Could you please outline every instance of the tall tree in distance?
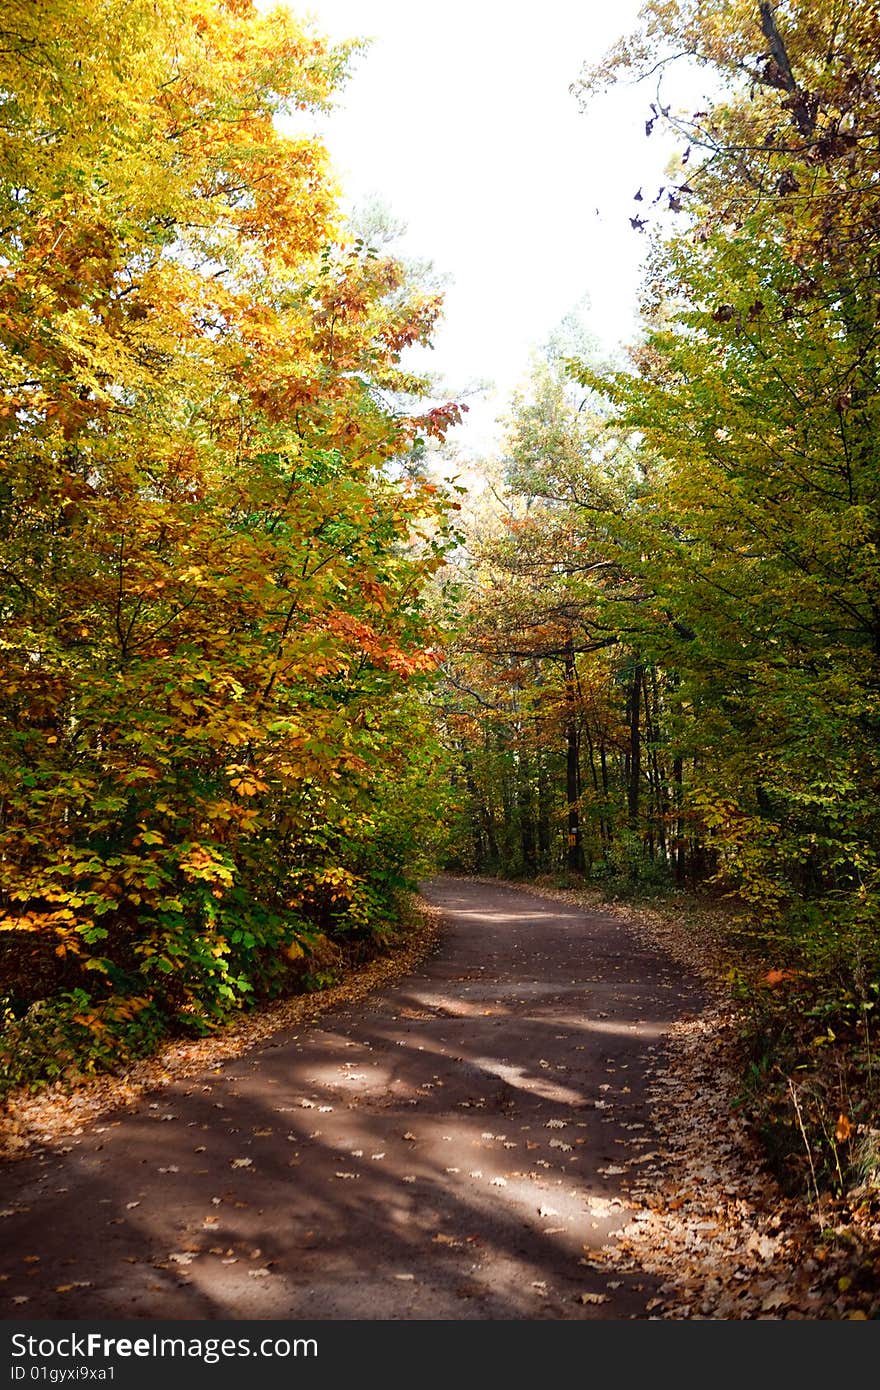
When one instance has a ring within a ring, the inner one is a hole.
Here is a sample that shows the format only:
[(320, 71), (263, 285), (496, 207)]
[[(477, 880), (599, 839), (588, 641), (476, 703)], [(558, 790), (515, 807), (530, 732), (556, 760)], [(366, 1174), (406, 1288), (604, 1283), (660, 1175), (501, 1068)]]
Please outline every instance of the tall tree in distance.
[[(465, 600), (458, 639), (445, 669), (460, 726), (483, 721), (483, 749), (478, 767), (471, 752), (466, 785), (479, 863), (521, 873), (565, 868), (570, 874), (624, 869), (636, 875), (664, 871), (676, 853), (675, 796), (665, 749), (666, 692), (664, 676), (642, 651), (644, 588), (631, 566), (632, 515), (648, 485), (633, 433), (620, 429), (600, 395), (576, 385), (565, 363), (582, 338), (565, 325), (533, 367), (526, 389), (515, 397), (507, 424), (500, 514), (483, 515), (471, 529), (463, 581)], [(504, 829), (511, 819), (521, 828), (505, 840)]]

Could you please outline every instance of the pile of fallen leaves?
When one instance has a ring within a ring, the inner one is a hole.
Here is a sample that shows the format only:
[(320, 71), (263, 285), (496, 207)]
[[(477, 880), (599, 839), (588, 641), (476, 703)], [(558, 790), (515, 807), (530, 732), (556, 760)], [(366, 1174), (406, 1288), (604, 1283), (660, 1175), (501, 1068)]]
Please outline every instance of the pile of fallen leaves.
[(596, 1268), (651, 1272), (665, 1280), (649, 1310), (655, 1317), (667, 1319), (866, 1319), (880, 1317), (880, 1202), (861, 1187), (836, 1200), (823, 1194), (786, 1195), (775, 1177), (742, 1101), (742, 1015), (730, 988), (731, 948), (726, 911), (679, 901), (664, 910), (609, 903), (593, 890), (556, 889), (545, 885), (510, 884), (574, 906), (614, 913), (628, 922), (641, 937), (699, 975), (709, 1002), (698, 1018), (675, 1022), (666, 1038), (663, 1060), (654, 1066), (651, 1084), (652, 1121), (661, 1142), (650, 1164), (631, 1165), (628, 1220), (613, 1244), (598, 1252)]
[(0, 1159), (20, 1158), (37, 1146), (55, 1143), (82, 1130), (85, 1125), (109, 1111), (134, 1105), (145, 1092), (198, 1073), (222, 1060), (238, 1057), (252, 1046), (285, 1029), (310, 1023), (337, 1005), (357, 1002), (373, 990), (408, 973), (433, 949), (439, 939), (441, 920), (439, 911), (420, 900), (414, 903), (404, 931), (388, 945), (387, 952), (347, 972), (340, 983), (316, 993), (295, 995), (258, 1008), (216, 1032), (196, 1040), (177, 1041), (164, 1046), (153, 1056), (136, 1062), (119, 1073), (62, 1081), (35, 1091), (23, 1087), (9, 1094), (0, 1105)]

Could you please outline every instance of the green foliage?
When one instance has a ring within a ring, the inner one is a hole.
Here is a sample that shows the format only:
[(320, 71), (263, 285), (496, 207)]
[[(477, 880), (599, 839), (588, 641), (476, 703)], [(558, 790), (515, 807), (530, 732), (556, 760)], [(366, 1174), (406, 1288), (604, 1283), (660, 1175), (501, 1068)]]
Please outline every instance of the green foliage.
[(708, 879), (749, 906), (762, 956), (795, 973), (785, 992), (744, 990), (754, 1009), (754, 1073), (785, 1119), (772, 1123), (798, 1146), (802, 1123), (837, 1188), (877, 1109), (873, 1014), (880, 971), (880, 504), (880, 302), (876, 293), (880, 200), (878, 147), (880, 19), (876, 5), (695, 4), (687, 0), (647, 0), (638, 30), (583, 82), (585, 93), (623, 74), (657, 74), (671, 54), (690, 57), (721, 79), (704, 111), (675, 116), (676, 100), (655, 100), (646, 131), (665, 121), (681, 136), (681, 154), (671, 162), (646, 280), (644, 334), (624, 371), (550, 354), (512, 410), (501, 518), (481, 519), (470, 547), (463, 623), (441, 714), (468, 808), (459, 858), (503, 872), (600, 871), (633, 881), (674, 872), (678, 882)]
[[(16, 1012), (37, 1007), (33, 1046), (56, 1025), (65, 1033), (57, 1054), (104, 1063), (105, 1033), (125, 1049), (140, 1025), (116, 1018), (120, 1000), (140, 999), (150, 1027), (208, 1029), (233, 1010), (290, 984), (292, 964), (324, 934), (367, 938), (392, 917), (438, 795), (432, 754), (411, 693), (436, 667), (435, 634), (424, 612), (424, 589), (452, 540), (449, 499), (413, 463), (426, 438), (439, 438), (458, 416), (454, 405), (408, 415), (385, 401), (418, 396), (423, 384), (399, 366), (404, 347), (428, 340), (440, 302), (388, 255), (344, 236), (324, 150), (315, 138), (283, 136), (274, 117), (281, 109), (321, 110), (344, 71), (348, 49), (333, 50), (284, 11), (261, 16), (249, 2), (108, 3), (100, 14), (72, 0), (63, 6), (15, 5), (17, 27), (0, 59), (7, 125), (0, 141), (3, 285), (0, 289), (0, 560), (4, 577), (0, 650), (0, 981)], [(86, 1028), (71, 1010), (82, 993), (99, 1023)]]
[(86, 990), (77, 988), (33, 1003), (20, 1018), (2, 1001), (3, 1046), (0, 1055), (0, 1096), (19, 1086), (36, 1086), (57, 1081), (69, 1082), (74, 1078), (112, 1070), (151, 1053), (168, 1032), (168, 1020), (150, 1000), (129, 995), (113, 995), (97, 1001)]
[(456, 783), (463, 805), (452, 846), (453, 862), (509, 875), (544, 873), (566, 866), (574, 875), (621, 875), (660, 882), (684, 871), (685, 822), (670, 733), (678, 691), (659, 664), (644, 660), (639, 611), (645, 593), (627, 565), (629, 517), (646, 493), (645, 472), (633, 439), (593, 391), (575, 386), (558, 351), (536, 364), (527, 390), (515, 399), (508, 425), (505, 490), (494, 490), (504, 509), (500, 515), (480, 515), (473, 527), (465, 557), (458, 639), (451, 651), (436, 709), (456, 765)]

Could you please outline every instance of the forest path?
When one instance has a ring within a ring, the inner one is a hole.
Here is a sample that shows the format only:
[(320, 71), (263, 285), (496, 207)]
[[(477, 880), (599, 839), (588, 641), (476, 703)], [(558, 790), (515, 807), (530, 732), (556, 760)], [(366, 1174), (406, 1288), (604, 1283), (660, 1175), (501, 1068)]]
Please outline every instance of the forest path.
[(607, 1248), (633, 1215), (641, 1162), (658, 1162), (647, 1091), (672, 1021), (700, 1005), (699, 985), (618, 917), (562, 904), (516, 888), (442, 876), (423, 888), (446, 922), (439, 948), (415, 972), (353, 1006), (335, 1007), (310, 1027), (280, 1033), (244, 1053), (142, 1098), (135, 1108), (104, 1117), (64, 1145), (3, 1167), (0, 1308), (5, 1318), (600, 1319), (646, 1317), (660, 1280), (636, 1268), (617, 1267)]

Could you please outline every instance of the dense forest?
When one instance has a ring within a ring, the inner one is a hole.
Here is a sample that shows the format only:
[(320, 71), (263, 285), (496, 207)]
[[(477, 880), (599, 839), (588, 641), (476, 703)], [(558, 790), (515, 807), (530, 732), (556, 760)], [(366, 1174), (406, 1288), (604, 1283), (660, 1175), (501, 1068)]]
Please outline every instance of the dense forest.
[(277, 112), (320, 110), (345, 72), (349, 52), (331, 49), (282, 10), (261, 18), (249, 3), (30, 4), (11, 9), (3, 56), (3, 481), (4, 657), (2, 699), (4, 960), (12, 1042), (6, 1069), (60, 1069), (83, 1048), (94, 1063), (150, 1044), (170, 1026), (204, 1027), (248, 998), (275, 990), (292, 971), (320, 978), (328, 933), (382, 936), (396, 892), (418, 867), (419, 821), (431, 811), (418, 680), (435, 665), (423, 591), (447, 544), (449, 506), (417, 465), (421, 448), (456, 418), (456, 406), (406, 410), (421, 386), (400, 367), (404, 347), (428, 336), (440, 303), (407, 282), (403, 267), (342, 230), (326, 154), (314, 139), (279, 133)]
[[(645, 77), (645, 135), (673, 129), (679, 148), (662, 187), (639, 194), (621, 218), (647, 245), (641, 337), (612, 367), (563, 324), (509, 408), (503, 460), (485, 462), (492, 485), (468, 499), (450, 482), (460, 410), (407, 368), (407, 349), (430, 340), (442, 299), (409, 265), (345, 220), (326, 153), (316, 136), (282, 130), (278, 115), (323, 111), (343, 82), (357, 45), (332, 46), (285, 10), (262, 13), (248, 0), (10, 0), (0, 55), (0, 262), (2, 665), (0, 672), (0, 987), (5, 1015), (0, 1074), (5, 1089), (114, 1066), (179, 1031), (206, 1032), (243, 1007), (292, 988), (314, 989), (405, 930), (408, 892), (431, 866), (632, 894), (669, 889), (734, 906), (731, 946), (748, 1017), (752, 1083), (781, 1127), (810, 1124), (820, 1176), (840, 1184), (845, 1166), (876, 1167), (877, 1103), (873, 1033), (880, 979), (880, 631), (878, 389), (880, 366), (880, 15), (868, 1), (650, 0), (635, 31), (576, 86), (583, 103), (611, 83)], [(651, 92), (682, 60), (712, 75), (711, 108), (683, 114)], [(785, 1092), (794, 1073), (810, 1084), (795, 1118)]]
[(644, 289), (644, 331), (625, 368), (603, 369), (563, 325), (510, 412), (502, 482), (480, 517), (454, 578), (463, 612), (436, 702), (464, 811), (453, 847), (458, 865), (513, 876), (565, 871), (571, 876), (715, 891), (739, 906), (733, 969), (747, 998), (751, 1032), (751, 1081), (769, 1130), (795, 1126), (790, 1077), (798, 1077), (823, 1163), (839, 1182), (842, 1162), (876, 1163), (877, 1097), (871, 1057), (880, 975), (878, 920), (880, 570), (878, 566), (878, 272), (877, 133), (880, 116), (880, 18), (872, 5), (647, 5), (644, 27), (583, 78), (581, 93), (686, 58), (713, 71), (720, 95), (712, 109), (680, 115), (651, 102), (645, 129), (672, 124), (681, 144), (664, 186), (633, 204), (632, 228), (652, 238)]

